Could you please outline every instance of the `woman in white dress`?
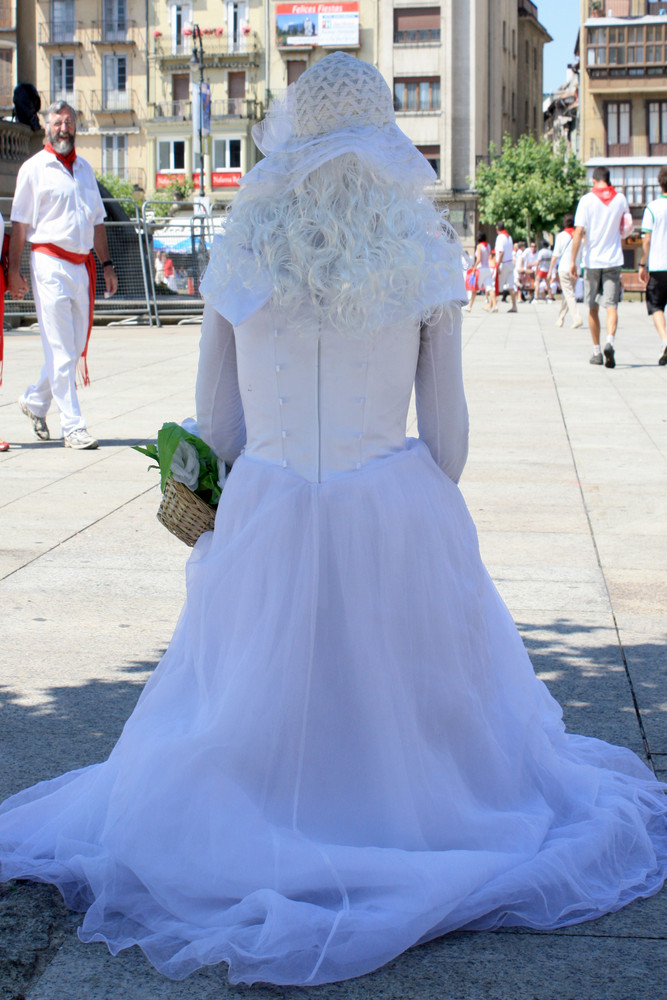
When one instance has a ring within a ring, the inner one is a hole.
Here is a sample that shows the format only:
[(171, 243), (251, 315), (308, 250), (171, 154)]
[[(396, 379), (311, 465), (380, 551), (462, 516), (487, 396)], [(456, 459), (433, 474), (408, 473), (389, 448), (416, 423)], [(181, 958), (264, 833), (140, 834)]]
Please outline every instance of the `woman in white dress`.
[[(165, 975), (180, 979), (201, 965), (227, 962), (232, 982), (314, 985), (368, 973), (409, 947), (452, 930), (520, 925), (547, 929), (593, 918), (657, 891), (665, 879), (667, 840), (664, 788), (630, 751), (564, 732), (559, 707), (533, 672), (517, 631), (480, 561), (475, 531), (456, 484), (467, 455), (467, 417), (461, 377), (460, 304), (465, 301), (458, 242), (422, 193), (435, 175), (394, 123), (391, 92), (375, 69), (339, 52), (309, 68), (256, 133), (265, 158), (247, 175), (203, 284), (206, 305), (196, 401), (201, 434), (232, 467), (214, 527), (198, 541), (187, 567), (187, 602), (173, 639), (108, 760), (36, 786), (7, 800), (0, 813), (0, 875), (54, 882), (72, 908), (87, 911), (79, 934), (117, 951), (136, 943)], [(404, 439), (412, 383), (416, 384), (420, 441)]]

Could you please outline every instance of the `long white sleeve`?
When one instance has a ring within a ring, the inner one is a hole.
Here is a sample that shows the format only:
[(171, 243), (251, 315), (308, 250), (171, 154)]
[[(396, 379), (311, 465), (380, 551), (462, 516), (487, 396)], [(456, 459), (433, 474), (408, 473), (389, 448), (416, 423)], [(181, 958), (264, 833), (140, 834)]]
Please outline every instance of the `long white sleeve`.
[(241, 452), (246, 440), (246, 432), (242, 404), (238, 384), (236, 354), (233, 326), (211, 306), (206, 303), (202, 324), (199, 363), (196, 385), (196, 407), (199, 432), (202, 438), (213, 450), (218, 457), (231, 465)]
[(466, 462), (468, 451), (468, 414), (464, 391), (462, 373), (461, 318), (460, 310), (453, 308), (444, 312), (438, 323), (432, 326), (423, 325), (415, 383), (416, 403), (419, 435), (428, 447), (436, 463), (454, 482), (458, 482)]

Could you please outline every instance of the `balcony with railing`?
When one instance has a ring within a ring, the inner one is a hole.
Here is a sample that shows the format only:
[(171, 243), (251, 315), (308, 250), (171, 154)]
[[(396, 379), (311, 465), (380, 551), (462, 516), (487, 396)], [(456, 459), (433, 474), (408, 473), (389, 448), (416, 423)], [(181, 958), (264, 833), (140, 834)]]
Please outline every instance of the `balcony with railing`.
[(519, 0), (518, 5), (518, 13), (520, 17), (531, 17), (538, 21), (538, 10), (537, 5), (529, 0)]
[(149, 108), (149, 117), (156, 121), (176, 121), (191, 120), (192, 116), (191, 100), (181, 99), (183, 100), (161, 101), (156, 103)]
[[(220, 64), (220, 60), (226, 56), (246, 57), (256, 55), (258, 48), (257, 36), (255, 32), (233, 36), (223, 30), (220, 34), (215, 33), (217, 29), (202, 29), (202, 38), (204, 65), (214, 67)], [(192, 54), (194, 42), (191, 34), (183, 34), (175, 39), (168, 35), (164, 35), (157, 29), (153, 32), (155, 55), (159, 62), (160, 68), (167, 68), (176, 61), (182, 62), (185, 56), (188, 60)]]
[(398, 30), (394, 30), (394, 44), (401, 45), (414, 45), (434, 43), (439, 43), (441, 39), (441, 29), (439, 28), (421, 28)]
[(109, 88), (104, 90), (95, 90), (90, 93), (91, 109), (94, 115), (117, 114), (135, 114), (139, 117), (142, 117), (140, 104), (134, 90), (126, 89), (113, 89)]
[(130, 183), (136, 188), (141, 190), (145, 190), (146, 176), (145, 169), (141, 167), (130, 167), (123, 165), (114, 165), (114, 166), (103, 168), (101, 172), (104, 177), (111, 176)]
[(85, 26), (83, 22), (68, 18), (54, 19), (47, 22), (39, 22), (38, 27), (38, 44), (45, 47), (52, 46), (62, 47), (67, 46), (81, 46), (83, 42), (83, 31)]
[(236, 118), (253, 118), (257, 117), (257, 102), (251, 99), (241, 98), (217, 99), (211, 102), (211, 119)]
[(91, 39), (93, 45), (136, 45), (136, 38), (137, 22), (126, 18), (110, 18), (92, 22)]

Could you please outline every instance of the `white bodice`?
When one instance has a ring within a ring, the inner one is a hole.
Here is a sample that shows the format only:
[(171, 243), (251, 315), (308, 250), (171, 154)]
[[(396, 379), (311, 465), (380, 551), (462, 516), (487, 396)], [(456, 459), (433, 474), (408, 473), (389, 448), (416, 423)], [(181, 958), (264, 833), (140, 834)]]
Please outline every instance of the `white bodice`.
[(459, 309), (445, 310), (437, 324), (430, 326), (405, 321), (386, 322), (381, 330), (360, 335), (321, 328), (306, 305), (295, 315), (286, 315), (269, 301), (233, 324), (207, 302), (203, 320), (197, 387), (197, 419), (201, 436), (230, 466), (242, 452), (250, 458), (287, 469), (315, 484), (360, 469), (374, 460), (402, 451), (406, 446), (406, 421), (413, 384), (415, 388), (419, 435), (444, 473), (458, 482), (467, 454), (468, 423), (461, 368), (461, 322)]
[(238, 381), (246, 428), (245, 455), (287, 467), (311, 482), (321, 482), (337, 474), (361, 468), (368, 461), (405, 448), (406, 419), (417, 362), (420, 338), (418, 324), (407, 330), (404, 323), (374, 336), (352, 337), (331, 329), (318, 329), (307, 314), (289, 318), (277, 314), (267, 305), (235, 329)]

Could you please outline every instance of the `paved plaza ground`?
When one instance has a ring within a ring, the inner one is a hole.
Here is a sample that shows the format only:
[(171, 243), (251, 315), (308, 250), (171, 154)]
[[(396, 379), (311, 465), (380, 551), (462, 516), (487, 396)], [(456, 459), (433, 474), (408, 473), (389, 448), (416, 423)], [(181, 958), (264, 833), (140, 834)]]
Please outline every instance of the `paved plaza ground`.
[[(483, 559), (516, 620), (537, 672), (563, 706), (568, 729), (632, 747), (667, 780), (667, 367), (657, 367), (660, 343), (641, 302), (621, 304), (615, 370), (588, 365), (591, 348), (588, 331), (555, 328), (556, 306), (521, 304), (518, 314), (485, 314), (479, 301), (464, 322), (464, 368), (471, 419), (471, 450), (461, 487), (478, 528)], [(130, 445), (153, 437), (160, 424), (193, 414), (198, 327), (116, 327), (95, 328), (89, 354), (93, 384), (80, 395), (91, 432), (101, 440), (98, 451), (79, 452), (35, 441), (15, 401), (41, 365), (40, 341), (34, 330), (17, 330), (6, 337), (4, 382), (0, 392), (0, 437), (10, 441), (12, 450), (0, 456), (0, 799), (34, 782), (102, 759), (108, 754), (150, 673), (167, 645), (183, 600), (187, 548), (158, 525), (158, 478)], [(547, 934), (525, 931), (455, 934), (413, 950), (371, 976), (318, 988), (231, 987), (221, 966), (202, 971), (177, 984), (156, 974), (136, 947), (113, 959), (103, 944), (83, 945), (76, 939), (76, 922), (49, 887), (24, 885), (0, 889), (0, 1000), (329, 1000), (666, 1000), (667, 891), (594, 922)], [(417, 433), (412, 412), (408, 432)]]

